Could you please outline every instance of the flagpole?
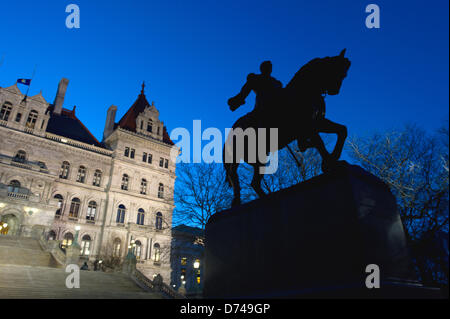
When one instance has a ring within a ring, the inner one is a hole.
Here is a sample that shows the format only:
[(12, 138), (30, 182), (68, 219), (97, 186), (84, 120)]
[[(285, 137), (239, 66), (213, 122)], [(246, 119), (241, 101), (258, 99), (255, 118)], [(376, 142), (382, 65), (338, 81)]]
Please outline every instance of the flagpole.
[(28, 95), (32, 82), (33, 79), (35, 74), (36, 68), (37, 65), (35, 65), (31, 79), (30, 84), (28, 87), (27, 92), (26, 92), (24, 100), (25, 100)]

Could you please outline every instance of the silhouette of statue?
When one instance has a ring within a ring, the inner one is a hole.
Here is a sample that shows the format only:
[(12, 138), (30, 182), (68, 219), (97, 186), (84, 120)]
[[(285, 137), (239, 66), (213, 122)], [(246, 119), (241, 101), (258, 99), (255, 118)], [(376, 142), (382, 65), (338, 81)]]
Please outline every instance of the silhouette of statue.
[[(316, 147), (322, 158), (322, 170), (325, 172), (334, 168), (341, 154), (347, 134), (347, 130), (345, 126), (331, 121), (325, 118), (325, 94), (337, 95), (351, 63), (345, 56), (345, 48), (338, 56), (313, 59), (301, 68), (283, 89), (281, 82), (271, 76), (272, 66), (271, 61), (266, 61), (261, 64), (261, 74), (249, 74), (246, 84), (242, 88), (240, 93), (227, 101), (232, 112), (245, 103), (245, 99), (252, 90), (256, 93), (256, 101), (254, 110), (240, 118), (233, 124), (233, 129), (240, 128), (244, 131), (248, 128), (254, 128), (258, 136), (258, 128), (278, 128), (278, 149), (282, 149), (293, 141), (297, 141), (299, 148), (303, 153), (308, 147)], [(240, 161), (243, 160), (253, 166), (254, 172), (251, 185), (259, 197), (266, 196), (261, 187), (262, 174), (259, 169), (266, 164), (257, 158), (256, 163), (249, 163), (248, 144), (248, 138), (246, 141), (244, 154), (242, 158), (233, 158), (233, 162), (229, 163), (225, 160), (225, 152), (236, 154), (236, 143), (228, 143), (229, 139), (235, 138), (230, 133), (224, 147), (223, 155), (226, 174), (228, 183), (233, 187), (234, 193), (233, 206), (240, 205), (240, 186), (237, 171)], [(327, 151), (319, 133), (336, 133), (338, 137), (335, 147), (331, 154)], [(277, 150), (270, 150), (270, 137), (266, 129), (266, 155)], [(233, 144), (233, 150), (227, 149)], [(258, 144), (255, 149), (258, 155)]]

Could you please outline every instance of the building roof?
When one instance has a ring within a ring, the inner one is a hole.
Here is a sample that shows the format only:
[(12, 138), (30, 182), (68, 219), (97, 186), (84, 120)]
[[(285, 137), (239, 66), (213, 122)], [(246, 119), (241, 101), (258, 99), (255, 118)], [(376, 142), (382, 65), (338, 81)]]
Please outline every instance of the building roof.
[(173, 231), (178, 232), (187, 233), (189, 234), (203, 237), (204, 236), (204, 232), (201, 228), (188, 226), (183, 224), (177, 226), (172, 228)]
[[(144, 111), (147, 107), (151, 107), (151, 106), (147, 99), (145, 95), (144, 90), (145, 85), (143, 83), (141, 92), (137, 99), (126, 113), (122, 117), (116, 125), (122, 128), (136, 133), (136, 120), (139, 114)], [(164, 125), (163, 132), (163, 142), (164, 142), (170, 145), (174, 145), (173, 141), (170, 139), (169, 135), (165, 126)]]
[[(46, 132), (62, 136), (85, 143), (99, 147), (105, 148), (103, 144), (101, 144), (76, 116), (75, 113), (75, 108), (71, 111), (72, 110), (62, 109), (61, 115), (53, 113), (50, 117)], [(52, 111), (52, 105), (49, 110)]]

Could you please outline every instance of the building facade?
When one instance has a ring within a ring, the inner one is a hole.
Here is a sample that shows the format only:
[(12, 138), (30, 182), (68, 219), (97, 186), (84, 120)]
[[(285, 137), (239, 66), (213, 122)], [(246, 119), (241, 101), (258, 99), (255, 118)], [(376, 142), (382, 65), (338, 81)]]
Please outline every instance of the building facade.
[(183, 285), (188, 295), (201, 295), (203, 290), (204, 256), (204, 231), (199, 228), (189, 226), (182, 224), (173, 228), (172, 232), (173, 240), (172, 239), (171, 259), (172, 269), (171, 284), (174, 289), (180, 289)]
[(43, 233), (49, 239), (61, 240), (64, 247), (70, 245), (76, 238), (81, 247), (80, 255), (91, 261), (112, 258), (123, 259), (131, 246), (138, 260), (137, 268), (150, 278), (160, 273), (166, 282), (170, 281), (170, 261), (172, 213), (174, 208), (173, 195), (175, 177), (175, 164), (170, 155), (174, 146), (154, 104), (147, 101), (144, 91), (144, 83), (139, 97), (119, 121), (115, 122), (116, 106), (109, 107), (102, 142), (98, 141), (75, 115), (75, 110), (63, 109), (64, 97), (69, 81), (63, 78), (59, 84), (54, 102), (49, 104), (41, 94), (30, 97), (24, 96), (15, 84), (7, 88), (0, 87), (0, 222), (7, 227), (7, 234), (21, 236), (39, 236)]

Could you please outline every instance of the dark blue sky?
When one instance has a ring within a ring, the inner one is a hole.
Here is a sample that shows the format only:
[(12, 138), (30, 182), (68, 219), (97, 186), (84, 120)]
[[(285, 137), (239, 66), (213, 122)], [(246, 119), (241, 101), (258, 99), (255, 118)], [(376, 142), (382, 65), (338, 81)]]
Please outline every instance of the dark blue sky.
[[(45, 98), (52, 103), (60, 77), (70, 78), (64, 107), (77, 106), (77, 115), (101, 141), (107, 108), (113, 103), (119, 107), (117, 121), (137, 98), (143, 79), (147, 84), (146, 92), (149, 101), (154, 101), (169, 131), (176, 127), (192, 128), (192, 119), (202, 119), (203, 127), (214, 126), (222, 130), (254, 107), (250, 102), (232, 114), (226, 103), (227, 99), (238, 92), (248, 73), (257, 71), (261, 61), (271, 59), (274, 66), (273, 75), (286, 84), (300, 67), (312, 58), (338, 54), (345, 47), (352, 64), (339, 96), (327, 97), (327, 117), (348, 127), (350, 135), (365, 135), (372, 132), (401, 126), (408, 122), (415, 122), (431, 132), (440, 126), (448, 116), (449, 94), (449, 37), (448, 0), (425, 1), (323, 1), (222, 1), (218, 0), (188, 1), (103, 1), (97, 0), (21, 1), (2, 3), (0, 15), (1, 39), (0, 56), (5, 55), (0, 71), (0, 86), (11, 86), (17, 79), (31, 76), (35, 63), (38, 69), (29, 94), (34, 95), (42, 89)], [(81, 12), (81, 28), (69, 30), (65, 26), (65, 6), (71, 3), (79, 4)], [(365, 6), (371, 3), (379, 4), (381, 11), (381, 29), (365, 28)]]

